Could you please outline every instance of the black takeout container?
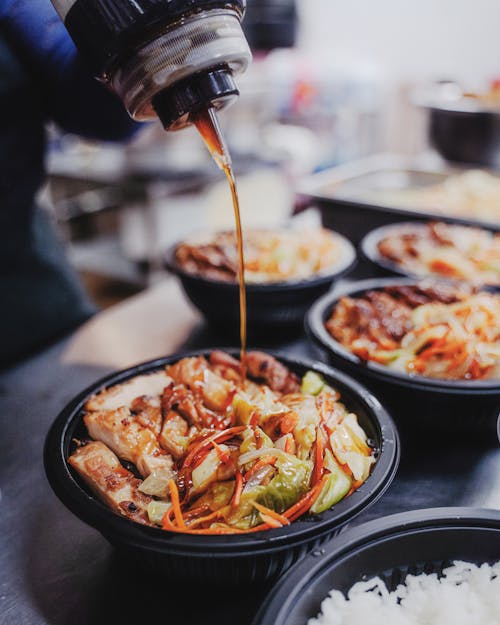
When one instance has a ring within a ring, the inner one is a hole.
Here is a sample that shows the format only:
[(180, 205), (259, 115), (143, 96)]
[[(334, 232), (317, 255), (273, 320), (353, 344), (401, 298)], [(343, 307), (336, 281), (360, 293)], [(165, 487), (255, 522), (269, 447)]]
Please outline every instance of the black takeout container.
[(397, 285), (412, 285), (418, 282), (413, 278), (379, 278), (355, 282), (337, 289), (319, 299), (311, 308), (306, 319), (306, 330), (325, 355), (329, 363), (342, 369), (370, 388), (388, 409), (402, 429), (409, 431), (429, 428), (451, 434), (475, 431), (489, 436), (494, 429), (500, 409), (500, 380), (449, 380), (430, 378), (393, 371), (389, 367), (373, 362), (365, 362), (334, 339), (326, 329), (325, 324), (337, 302), (344, 296), (357, 297), (370, 290)]
[(306, 625), (309, 619), (317, 616), (321, 609), (321, 604), (332, 588), (346, 593), (354, 583), (377, 576), (382, 578), (390, 590), (394, 590), (409, 574), (440, 573), (455, 561), (460, 560), (479, 564), (485, 562), (492, 564), (500, 559), (500, 510), (461, 508), (437, 508), (411, 511), (380, 518), (347, 530), (320, 550), (309, 555), (282, 577), (265, 601), (252, 625)]
[(497, 228), (499, 224), (472, 216), (458, 216), (440, 211), (438, 206), (430, 206), (424, 210), (399, 206), (397, 201), (389, 201), (379, 196), (379, 191), (388, 191), (423, 188), (445, 182), (450, 176), (468, 171), (468, 167), (431, 167), (421, 166), (413, 160), (403, 156), (391, 154), (377, 154), (313, 174), (302, 183), (299, 192), (309, 203), (319, 207), (323, 226), (342, 234), (357, 246), (365, 235), (375, 228), (394, 223), (411, 220), (420, 221), (436, 220), (467, 225), (476, 225)]
[(166, 532), (159, 528), (144, 526), (116, 514), (94, 496), (73, 471), (67, 461), (74, 445), (73, 438), (86, 435), (82, 419), (82, 409), (87, 399), (99, 390), (127, 380), (137, 375), (155, 371), (186, 356), (199, 355), (201, 352), (190, 352), (153, 360), (107, 376), (86, 389), (67, 406), (56, 419), (47, 436), (44, 453), (45, 468), (49, 482), (58, 497), (79, 518), (99, 531), (107, 540), (126, 554), (129, 562), (146, 568), (150, 574), (158, 574), (172, 579), (219, 584), (260, 583), (277, 577), (305, 554), (336, 534), (342, 526), (375, 502), (386, 491), (393, 479), (399, 462), (399, 438), (392, 420), (373, 395), (351, 378), (324, 365), (277, 355), (280, 360), (300, 376), (311, 369), (323, 375), (327, 382), (339, 390), (346, 405), (359, 416), (360, 423), (380, 451), (370, 476), (360, 488), (325, 513), (294, 522), (288, 527), (248, 534), (216, 536), (189, 535)]
[[(342, 236), (335, 234), (343, 248), (342, 257), (331, 269), (304, 280), (258, 284), (246, 282), (247, 316), (248, 337), (265, 337), (269, 340), (301, 332), (305, 314), (315, 300), (330, 289), (332, 285), (349, 271), (356, 262), (356, 253), (351, 243)], [(185, 271), (176, 263), (175, 252), (179, 242), (170, 247), (165, 256), (165, 266), (179, 278), (186, 295), (215, 329), (223, 332), (224, 336), (239, 337), (239, 288), (237, 283), (213, 279)]]
[[(428, 222), (406, 221), (382, 226), (371, 231), (362, 239), (360, 247), (363, 257), (369, 260), (378, 270), (379, 276), (400, 275), (415, 278), (419, 278), (431, 276), (437, 279), (447, 279), (439, 274), (417, 274), (412, 272), (382, 256), (378, 250), (378, 246), (381, 241), (392, 233), (403, 232), (407, 229), (412, 228), (424, 227)], [(471, 227), (496, 233), (500, 230), (497, 228), (489, 228), (482, 226), (476, 225)], [(500, 284), (492, 284), (491, 287), (496, 288), (500, 287)]]
[(448, 161), (495, 168), (500, 169), (500, 111), (478, 107), (474, 109), (469, 107), (433, 105), (429, 107), (429, 120), (428, 129), (430, 142), (437, 151)]

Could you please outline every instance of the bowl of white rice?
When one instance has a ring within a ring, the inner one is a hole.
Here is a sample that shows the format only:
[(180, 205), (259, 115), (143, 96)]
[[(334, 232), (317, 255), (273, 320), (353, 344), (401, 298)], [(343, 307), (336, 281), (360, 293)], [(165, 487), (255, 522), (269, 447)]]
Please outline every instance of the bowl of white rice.
[(500, 511), (468, 508), (435, 508), (412, 511), (381, 518), (347, 530), (325, 545), (323, 549), (314, 551), (286, 574), (273, 589), (262, 606), (253, 625), (500, 625)]

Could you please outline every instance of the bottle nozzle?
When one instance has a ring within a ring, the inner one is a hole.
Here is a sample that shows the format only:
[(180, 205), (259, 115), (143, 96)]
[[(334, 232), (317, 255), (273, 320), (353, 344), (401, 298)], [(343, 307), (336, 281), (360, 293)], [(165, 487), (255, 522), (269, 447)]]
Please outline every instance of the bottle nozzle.
[(233, 78), (231, 70), (226, 66), (222, 66), (197, 73), (166, 88), (153, 97), (152, 104), (165, 129), (170, 130), (179, 129), (194, 123), (194, 119), (199, 112), (210, 110), (215, 114), (215, 109), (223, 108), (235, 100), (239, 93)]
[(212, 156), (218, 166), (221, 170), (225, 170), (231, 166), (231, 161), (230, 154), (225, 142), (223, 133), (221, 131), (216, 111), (213, 107), (206, 110), (194, 113), (191, 117), (191, 121), (197, 128)]

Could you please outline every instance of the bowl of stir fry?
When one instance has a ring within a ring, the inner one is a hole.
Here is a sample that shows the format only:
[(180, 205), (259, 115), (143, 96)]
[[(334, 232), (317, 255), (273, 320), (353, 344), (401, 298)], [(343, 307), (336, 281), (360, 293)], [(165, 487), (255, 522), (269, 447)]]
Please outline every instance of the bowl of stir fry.
[(476, 285), (488, 285), (500, 288), (500, 233), (489, 229), (441, 222), (406, 222), (381, 227), (372, 231), (362, 240), (361, 247), (364, 255), (376, 265), (389, 272), (418, 277), (423, 277), (432, 275), (441, 278), (462, 281)]
[(421, 425), (459, 429), (491, 424), (498, 414), (500, 397), (500, 294), (444, 281), (428, 280), (419, 282), (411, 279), (394, 278), (361, 281), (322, 297), (312, 308), (307, 317), (307, 328), (313, 339), (325, 352), (331, 362), (341, 366), (377, 391), (378, 396), (400, 422), (413, 426)]
[(278, 576), (303, 555), (339, 531), (341, 527), (382, 495), (393, 479), (399, 459), (398, 435), (390, 418), (375, 398), (354, 380), (326, 366), (258, 352), (248, 352), (245, 372), (239, 360), (229, 353), (216, 350), (152, 361), (108, 376), (82, 393), (58, 416), (46, 440), (45, 465), (50, 484), (63, 503), (81, 519), (100, 531), (111, 543), (126, 551), (131, 560), (169, 577), (221, 583), (261, 582)]
[[(273, 333), (287, 333), (301, 329), (305, 313), (313, 302), (330, 288), (332, 284), (350, 270), (356, 261), (356, 254), (352, 245), (346, 238), (325, 229), (317, 229), (301, 231), (283, 229), (279, 230), (250, 230), (244, 232), (245, 274), (248, 328), (250, 336), (272, 329)], [(222, 329), (226, 336), (228, 331), (236, 333), (238, 327), (239, 309), (237, 276), (238, 266), (235, 232), (202, 233), (171, 247), (166, 256), (166, 266), (179, 278), (188, 297), (214, 327)]]

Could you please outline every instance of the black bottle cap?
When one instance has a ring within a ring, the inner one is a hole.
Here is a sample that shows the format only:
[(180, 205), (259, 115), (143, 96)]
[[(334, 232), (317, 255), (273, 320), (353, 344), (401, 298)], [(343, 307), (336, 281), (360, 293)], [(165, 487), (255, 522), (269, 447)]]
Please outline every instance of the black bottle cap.
[(192, 113), (212, 107), (219, 109), (224, 107), (233, 101), (239, 94), (230, 69), (226, 66), (222, 66), (197, 73), (172, 85), (155, 95), (152, 101), (153, 107), (165, 129), (170, 130), (182, 128), (190, 123), (189, 118)]

